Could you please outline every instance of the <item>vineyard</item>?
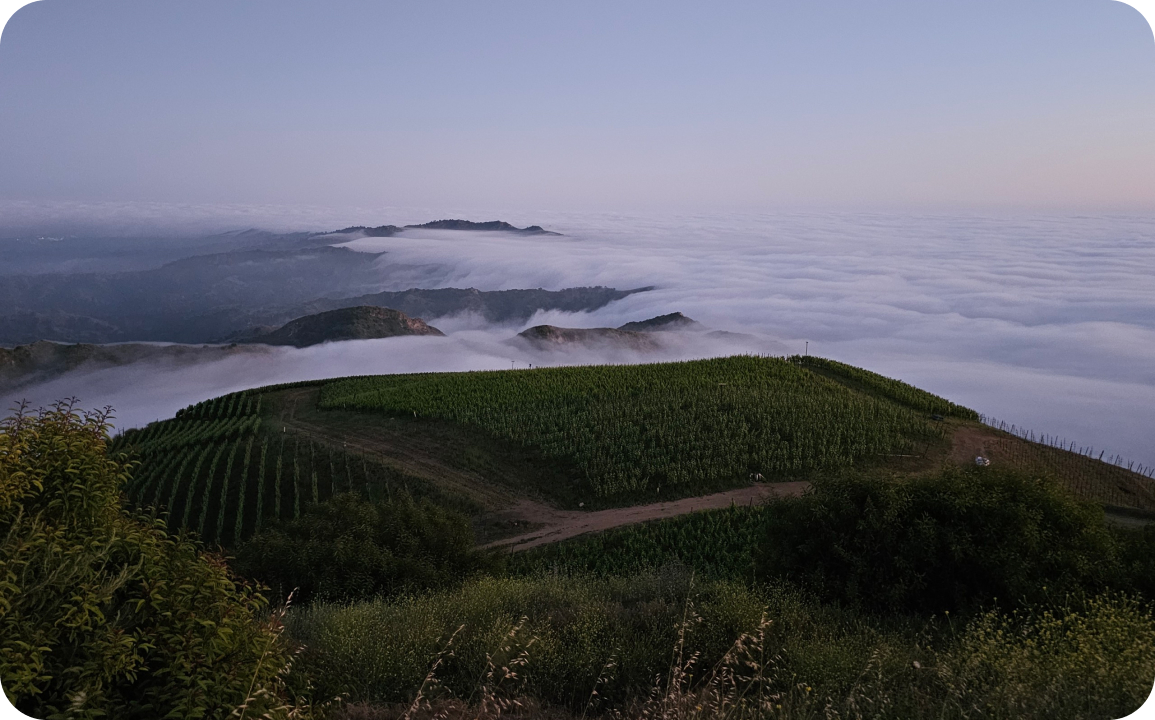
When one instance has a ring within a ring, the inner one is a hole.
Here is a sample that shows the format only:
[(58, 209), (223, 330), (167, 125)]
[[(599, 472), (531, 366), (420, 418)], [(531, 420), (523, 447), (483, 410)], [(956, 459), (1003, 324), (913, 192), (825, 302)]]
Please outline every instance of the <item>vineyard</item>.
[(321, 408), (370, 411), (446, 420), (479, 428), (498, 438), (534, 448), (548, 458), (568, 461), (577, 467), (593, 500), (694, 494), (733, 486), (758, 473), (767, 478), (796, 478), (874, 458), (923, 454), (928, 444), (943, 437), (943, 429), (928, 417), (927, 409), (967, 416), (970, 412), (935, 396), (860, 370), (854, 383), (872, 383), (869, 393), (808, 369), (801, 358), (741, 357), (649, 365), (569, 367), (511, 371), (382, 376), (346, 379), (325, 385), (321, 392)]
[(1015, 437), (1003, 437), (994, 442), (990, 455), (996, 460), (1029, 472), (1056, 478), (1070, 491), (1081, 499), (1119, 507), (1155, 511), (1155, 472), (1152, 468), (1132, 463), (1125, 464), (1118, 456), (1106, 457), (1106, 452), (1095, 453), (1095, 449), (1045, 435), (1036, 437), (1033, 432), (983, 417), (985, 423)]
[(418, 480), (336, 446), (284, 431), (281, 427), (270, 428), (261, 415), (263, 397), (259, 391), (246, 391), (216, 398), (180, 410), (172, 420), (160, 421), (117, 437), (109, 450), (114, 453), (125, 452), (141, 463), (125, 492), (134, 504), (167, 513), (169, 526), (196, 532), (204, 541), (230, 547), (255, 533), (269, 519), (296, 519), (307, 504), (322, 501), (339, 492), (357, 490), (371, 497), (387, 497), (396, 492), (423, 494)]
[(922, 390), (906, 383), (846, 364), (814, 356), (793, 356), (786, 360), (836, 380), (850, 387), (893, 400), (904, 405), (929, 413), (956, 417), (968, 420), (979, 420), (979, 413)]
[(644, 573), (671, 563), (683, 565), (706, 577), (753, 580), (754, 550), (762, 541), (766, 519), (771, 508), (763, 504), (692, 513), (678, 517), (620, 528), (565, 542), (547, 545), (509, 556), (509, 569), (515, 574), (531, 574), (542, 571), (607, 576), (627, 576)]

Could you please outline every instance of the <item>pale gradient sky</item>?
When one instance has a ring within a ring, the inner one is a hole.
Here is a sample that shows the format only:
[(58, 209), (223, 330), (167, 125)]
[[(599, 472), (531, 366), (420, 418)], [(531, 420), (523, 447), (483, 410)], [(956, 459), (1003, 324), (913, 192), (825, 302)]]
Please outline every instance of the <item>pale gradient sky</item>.
[(0, 41), (0, 201), (139, 202), (515, 208), (566, 211), (630, 209), (726, 210), (804, 207), (1155, 212), (1155, 40), (1139, 12), (1113, 0), (964, 0), (687, 3), (683, 2), (381, 2), (40, 0), (15, 14)]

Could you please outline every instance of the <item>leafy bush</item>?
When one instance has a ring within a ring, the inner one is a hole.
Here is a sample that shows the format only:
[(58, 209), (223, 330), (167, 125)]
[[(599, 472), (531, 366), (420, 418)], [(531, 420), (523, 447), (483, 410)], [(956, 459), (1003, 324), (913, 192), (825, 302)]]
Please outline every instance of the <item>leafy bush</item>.
[(1050, 481), (1005, 471), (979, 468), (945, 470), (940, 476), (906, 481), (848, 478), (818, 482), (804, 497), (779, 500), (769, 518), (759, 554), (760, 576), (785, 575), (810, 584), (826, 598), (857, 604), (879, 612), (969, 610), (994, 600), (1011, 604), (1040, 600), (1066, 592), (1093, 592), (1118, 579), (1117, 547), (1103, 521), (1101, 509), (1077, 501)]
[(8, 698), (22, 711), (39, 718), (112, 716), (118, 718), (225, 717), (249, 698), (248, 716), (283, 716), (287, 712), (278, 698), (283, 688), (279, 674), (287, 660), (275, 621), (261, 621), (267, 603), (253, 588), (234, 579), (219, 558), (203, 554), (191, 542), (168, 535), (162, 523), (124, 512), (120, 489), (129, 479), (129, 466), (106, 455), (106, 415), (78, 413), (64, 403), (35, 415), (20, 413), (0, 423), (0, 678)]
[[(1120, 717), (1143, 701), (1155, 676), (1155, 621), (1149, 608), (1123, 596), (1101, 596), (1073, 606), (1028, 608), (1011, 615), (987, 611), (964, 624), (939, 618), (925, 623), (908, 617), (882, 619), (819, 601), (785, 582), (753, 590), (735, 582), (690, 582), (689, 573), (671, 565), (660, 572), (613, 578), (539, 576), (513, 579), (481, 578), (454, 590), (350, 605), (317, 604), (289, 613), (288, 632), (308, 647), (301, 661), (326, 694), (346, 693), (353, 704), (345, 718), (399, 718), (417, 693), (432, 703), (416, 717), (478, 717), (476, 705), (490, 695), (528, 707), (560, 706), (585, 716), (685, 719), (846, 718), (1033, 718), (1051, 720)], [(716, 692), (731, 681), (746, 703), (728, 702)], [(732, 675), (716, 672), (738, 654)]]
[[(672, 567), (665, 572), (613, 579), (537, 577), (533, 578), (478, 578), (452, 590), (349, 605), (315, 604), (291, 611), (287, 620), (289, 635), (306, 646), (299, 665), (314, 677), (317, 691), (326, 696), (349, 692), (349, 701), (409, 702), (452, 635), (451, 656), (444, 657), (437, 673), (440, 693), (467, 699), (473, 694), (491, 659), (500, 669), (524, 651), (530, 658), (512, 689), (544, 700), (580, 709), (596, 684), (600, 696), (619, 702), (648, 693), (655, 675), (668, 668), (680, 624), (687, 610), (687, 597), (692, 594), (691, 619), (686, 652), (701, 651), (705, 662), (717, 662), (737, 635), (757, 625), (763, 607), (758, 596), (744, 587), (734, 583), (696, 583), (691, 591), (689, 573)], [(604, 668), (613, 657), (612, 673)]]
[(358, 493), (343, 493), (307, 509), (298, 519), (271, 524), (238, 550), (238, 572), (265, 582), (276, 592), (286, 595), (296, 588), (299, 600), (349, 601), (442, 585), (482, 566), (482, 557), (473, 551), (473, 536), (466, 517), (425, 500), (416, 501), (406, 495), (388, 502), (371, 502)]
[(1125, 527), (1112, 527), (1111, 531), (1119, 547), (1118, 570), (1115, 585), (1120, 589), (1128, 592), (1140, 594), (1155, 602), (1155, 523), (1151, 523), (1141, 528)]
[(1121, 718), (1135, 711), (1146, 700), (1155, 679), (1155, 622), (1150, 607), (1125, 596), (1103, 595), (1072, 606), (1053, 608), (1031, 608), (1008, 616), (989, 611), (974, 618), (947, 653), (940, 658), (939, 676), (943, 685), (943, 695), (957, 703), (957, 709), (982, 708), (984, 717), (1007, 718)]

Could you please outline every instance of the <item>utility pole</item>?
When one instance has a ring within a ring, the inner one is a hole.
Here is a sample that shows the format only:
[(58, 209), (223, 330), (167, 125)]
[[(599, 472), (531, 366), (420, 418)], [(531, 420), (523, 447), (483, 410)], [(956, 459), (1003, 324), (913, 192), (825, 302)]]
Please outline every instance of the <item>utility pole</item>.
[(808, 341), (806, 341), (805, 346), (804, 356), (808, 356)]

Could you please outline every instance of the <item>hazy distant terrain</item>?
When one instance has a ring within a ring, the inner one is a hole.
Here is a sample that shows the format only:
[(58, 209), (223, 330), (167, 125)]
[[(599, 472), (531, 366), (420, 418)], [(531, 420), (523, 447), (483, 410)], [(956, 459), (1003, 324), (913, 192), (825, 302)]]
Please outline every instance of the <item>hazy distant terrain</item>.
[[(0, 279), (0, 346), (16, 346), (41, 341), (100, 343), (144, 341), (187, 343), (223, 342), (260, 326), (280, 325), (298, 317), (339, 308), (370, 305), (395, 309), (415, 317), (433, 318), (472, 313), (494, 323), (523, 322), (539, 310), (590, 311), (637, 291), (597, 287), (513, 290), (487, 293), (470, 287), (382, 291), (388, 284), (418, 282), (411, 266), (398, 267), (389, 262), (388, 253), (363, 253), (327, 244), (355, 237), (388, 237), (401, 228), (384, 226), (377, 228), (351, 227), (337, 233), (273, 233), (250, 231), (182, 241), (187, 258), (169, 259), (181, 245), (172, 240), (158, 240), (154, 246), (142, 239), (38, 240), (6, 240), (3, 247), (12, 251)], [(498, 222), (478, 224), (481, 230), (499, 230), (531, 235), (552, 234), (538, 228), (520, 229)], [(44, 272), (52, 267), (133, 268), (76, 272)], [(429, 225), (476, 231), (460, 221), (438, 221)], [(151, 259), (158, 267), (135, 268)], [(134, 260), (133, 249), (143, 250)]]

